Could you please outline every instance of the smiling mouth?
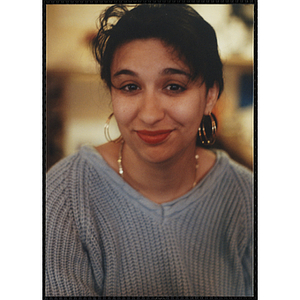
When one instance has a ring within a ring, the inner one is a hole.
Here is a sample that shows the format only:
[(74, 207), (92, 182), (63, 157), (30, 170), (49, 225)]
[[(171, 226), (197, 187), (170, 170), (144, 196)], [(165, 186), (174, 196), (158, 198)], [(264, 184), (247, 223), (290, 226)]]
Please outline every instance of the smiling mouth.
[(142, 140), (148, 144), (152, 144), (152, 145), (161, 143), (162, 142), (169, 136), (172, 131), (173, 130), (164, 130), (154, 131), (140, 130), (142, 131), (137, 131), (137, 134), (140, 138)]

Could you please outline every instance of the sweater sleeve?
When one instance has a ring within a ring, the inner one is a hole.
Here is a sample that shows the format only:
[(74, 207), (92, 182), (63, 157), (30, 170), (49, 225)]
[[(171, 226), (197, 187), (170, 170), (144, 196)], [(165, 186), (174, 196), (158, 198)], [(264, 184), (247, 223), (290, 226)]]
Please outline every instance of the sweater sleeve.
[(248, 296), (253, 296), (253, 282), (252, 275), (253, 271), (252, 254), (252, 241), (249, 241), (249, 242), (245, 250), (244, 257), (243, 255), (242, 261), (243, 269), (245, 284), (245, 295)]
[(98, 296), (99, 292), (93, 278), (93, 272), (89, 261), (89, 257), (80, 235), (81, 229), (75, 219), (72, 204), (72, 197), (74, 197), (71, 191), (73, 185), (77, 184), (72, 182), (71, 169), (75, 159), (73, 156), (73, 161), (70, 159), (66, 159), (54, 166), (47, 174), (46, 187), (46, 216), (45, 271), (45, 290), (46, 296)]
[(243, 271), (244, 269), (245, 287), (246, 287), (245, 294), (248, 296), (254, 296), (253, 286), (254, 282), (253, 281), (254, 268), (253, 261), (254, 255), (253, 250), (253, 229), (254, 231), (253, 222), (253, 218), (254, 214), (253, 209), (254, 209), (253, 200), (253, 174), (248, 175), (248, 195), (247, 200), (245, 205), (248, 212), (247, 214), (247, 224), (246, 231), (248, 232), (247, 236), (247, 240), (246, 247), (242, 259)]

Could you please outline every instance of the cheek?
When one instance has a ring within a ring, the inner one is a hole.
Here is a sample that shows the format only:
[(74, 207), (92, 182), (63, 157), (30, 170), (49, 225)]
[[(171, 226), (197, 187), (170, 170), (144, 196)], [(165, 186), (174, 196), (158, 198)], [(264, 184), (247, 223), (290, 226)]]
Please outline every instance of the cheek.
[(131, 122), (135, 115), (136, 114), (135, 109), (135, 108), (123, 99), (115, 96), (114, 96), (112, 92), (112, 103), (114, 114), (115, 117), (120, 128), (123, 125), (125, 125)]
[(199, 128), (198, 127), (200, 123), (204, 112), (205, 104), (203, 101), (199, 101), (196, 97), (196, 99), (190, 99), (181, 105), (173, 108), (173, 118), (175, 119), (184, 126), (186, 127), (190, 127), (194, 128), (195, 127)]

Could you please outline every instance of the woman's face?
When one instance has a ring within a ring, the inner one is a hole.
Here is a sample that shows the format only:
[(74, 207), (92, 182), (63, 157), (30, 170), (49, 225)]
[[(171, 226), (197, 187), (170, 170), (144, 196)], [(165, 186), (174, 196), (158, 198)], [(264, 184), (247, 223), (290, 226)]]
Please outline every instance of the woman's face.
[(195, 81), (190, 80), (190, 70), (184, 62), (178, 59), (172, 48), (166, 47), (159, 39), (146, 39), (144, 40), (135, 40), (121, 46), (115, 52), (111, 67), (111, 94), (114, 113), (121, 133), (126, 143), (136, 156), (150, 162), (162, 162), (184, 153), (188, 149), (195, 149), (196, 136), (203, 114), (208, 114), (212, 109), (217, 99), (218, 88), (214, 86), (207, 92), (206, 87), (201, 78)]

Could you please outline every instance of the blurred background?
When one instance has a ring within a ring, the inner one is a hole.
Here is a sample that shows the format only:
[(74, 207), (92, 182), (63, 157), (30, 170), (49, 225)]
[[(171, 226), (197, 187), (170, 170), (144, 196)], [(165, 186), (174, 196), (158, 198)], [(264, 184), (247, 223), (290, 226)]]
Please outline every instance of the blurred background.
[[(46, 111), (47, 133), (47, 170), (56, 162), (62, 158), (75, 152), (83, 144), (99, 145), (106, 142), (103, 129), (106, 119), (112, 111), (109, 92), (105, 87), (100, 78), (99, 69), (93, 57), (90, 46), (90, 42), (97, 32), (97, 20), (101, 12), (108, 5), (78, 5), (52, 4), (46, 6)], [(254, 129), (253, 90), (254, 83), (253, 72), (253, 57), (254, 53), (253, 38), (254, 4), (227, 4), (221, 5), (209, 4), (207, 5), (190, 5), (196, 10), (214, 27), (218, 39), (220, 55), (224, 64), (224, 73), (225, 89), (214, 111), (218, 120), (218, 126), (217, 141), (214, 147), (226, 150), (232, 158), (249, 168), (253, 169), (253, 133)], [(118, 132), (116, 124), (111, 124), (112, 131), (111, 138), (118, 137)]]

